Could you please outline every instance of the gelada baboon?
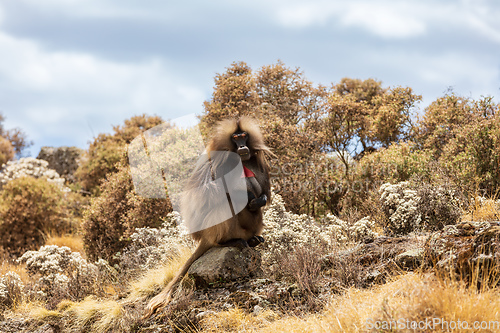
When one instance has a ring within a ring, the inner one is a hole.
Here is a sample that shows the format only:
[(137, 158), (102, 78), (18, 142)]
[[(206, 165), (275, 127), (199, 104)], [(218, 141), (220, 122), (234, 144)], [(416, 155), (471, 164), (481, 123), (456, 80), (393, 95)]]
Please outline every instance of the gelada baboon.
[[(173, 289), (182, 279), (193, 262), (211, 248), (217, 246), (256, 246), (265, 240), (260, 236), (263, 226), (262, 207), (270, 202), (270, 185), (268, 160), (273, 154), (265, 144), (258, 126), (252, 118), (242, 117), (238, 120), (232, 119), (221, 121), (206, 149), (206, 158), (199, 161), (187, 183), (181, 199), (181, 212), (185, 223), (192, 232), (192, 237), (199, 242), (194, 252), (170, 283), (156, 296), (150, 300), (147, 306), (145, 317), (152, 315), (157, 309), (166, 305), (170, 301)], [(232, 184), (227, 184), (224, 176), (235, 166), (234, 155), (240, 167), (240, 173), (236, 177), (243, 183), (245, 199), (243, 207), (237, 209), (231, 208), (232, 213), (229, 217), (221, 212), (223, 206), (228, 207), (231, 200), (229, 194)], [(214, 184), (216, 179), (223, 180), (225, 190), (215, 189)]]

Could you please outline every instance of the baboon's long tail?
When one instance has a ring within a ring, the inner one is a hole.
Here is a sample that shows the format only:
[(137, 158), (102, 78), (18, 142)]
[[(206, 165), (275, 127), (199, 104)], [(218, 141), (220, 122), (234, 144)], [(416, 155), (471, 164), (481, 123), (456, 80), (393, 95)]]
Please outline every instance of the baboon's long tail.
[(161, 293), (151, 299), (146, 308), (146, 313), (143, 317), (143, 319), (146, 319), (152, 315), (160, 308), (166, 306), (170, 302), (171, 298), (172, 291), (183, 278), (187, 272), (194, 261), (195, 261), (211, 248), (216, 246), (203, 240), (201, 240), (194, 252), (182, 267), (176, 275), (161, 292)]

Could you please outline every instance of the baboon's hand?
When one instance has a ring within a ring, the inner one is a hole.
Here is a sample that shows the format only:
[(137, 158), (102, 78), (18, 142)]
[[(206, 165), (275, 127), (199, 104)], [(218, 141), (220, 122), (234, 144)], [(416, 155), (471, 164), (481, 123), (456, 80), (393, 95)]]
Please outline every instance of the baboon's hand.
[(248, 205), (249, 210), (251, 211), (255, 211), (259, 208), (265, 206), (267, 201), (267, 196), (266, 194), (262, 194), (259, 198), (255, 198), (250, 201)]

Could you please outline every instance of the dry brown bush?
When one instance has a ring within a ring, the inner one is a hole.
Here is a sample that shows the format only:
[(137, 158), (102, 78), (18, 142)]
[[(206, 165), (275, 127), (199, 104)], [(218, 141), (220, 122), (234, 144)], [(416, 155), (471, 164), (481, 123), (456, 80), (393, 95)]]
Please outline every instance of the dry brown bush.
[(99, 134), (90, 145), (88, 150), (85, 154), (79, 167), (75, 173), (75, 175), (83, 188), (95, 195), (99, 195), (99, 186), (104, 179), (111, 174), (118, 171), (117, 162), (128, 163), (126, 152), (126, 145), (142, 132), (161, 124), (163, 122), (161, 118), (157, 116), (148, 116), (144, 114), (139, 116), (135, 116), (125, 121), (123, 126), (114, 126), (114, 134)]
[(0, 166), (13, 159), (15, 154), (14, 152), (14, 148), (9, 140), (5, 139), (5, 138), (0, 136)]
[(172, 209), (168, 199), (151, 199), (140, 197), (135, 193), (128, 166), (117, 164), (118, 171), (105, 180), (101, 186), (101, 195), (93, 199), (89, 209), (84, 212), (83, 225), (83, 238), (86, 255), (94, 261), (101, 257), (115, 264), (116, 260), (113, 256), (124, 249), (129, 243), (129, 236), (134, 232), (135, 228), (144, 227), (159, 227), (163, 220)]

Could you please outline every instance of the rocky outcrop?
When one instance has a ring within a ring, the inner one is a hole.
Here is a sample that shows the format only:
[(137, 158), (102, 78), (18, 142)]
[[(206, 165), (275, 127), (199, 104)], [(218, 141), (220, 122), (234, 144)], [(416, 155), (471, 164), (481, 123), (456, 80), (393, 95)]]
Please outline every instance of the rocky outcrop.
[(79, 165), (80, 160), (84, 151), (82, 149), (75, 147), (64, 147), (42, 147), (39, 154), (38, 153), (37, 159), (45, 160), (49, 163), (48, 167), (56, 171), (60, 176), (65, 178), (68, 181), (73, 182), (75, 181), (74, 174)]
[(493, 278), (498, 275), (500, 268), (500, 222), (464, 222), (459, 224), (447, 226), (441, 231), (433, 233), (426, 242), (424, 255), (426, 266), (434, 268), (438, 271), (444, 273), (454, 272), (462, 279), (470, 282), (475, 281), (479, 283), (490, 276)]
[(371, 285), (385, 283), (390, 276), (403, 270), (413, 270), (417, 268), (421, 265), (423, 252), (424, 237), (407, 236), (403, 237), (380, 237), (376, 238), (371, 242), (359, 245), (349, 249), (333, 253), (323, 258), (322, 263), (323, 269), (328, 270), (330, 275), (334, 278), (340, 289), (351, 286), (362, 288), (370, 287)]

